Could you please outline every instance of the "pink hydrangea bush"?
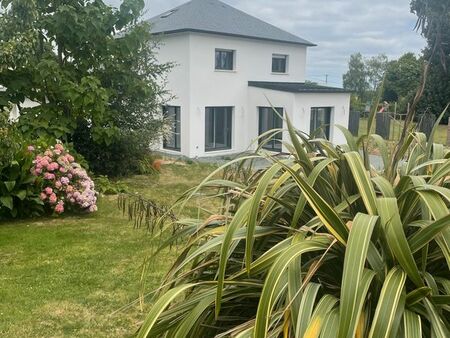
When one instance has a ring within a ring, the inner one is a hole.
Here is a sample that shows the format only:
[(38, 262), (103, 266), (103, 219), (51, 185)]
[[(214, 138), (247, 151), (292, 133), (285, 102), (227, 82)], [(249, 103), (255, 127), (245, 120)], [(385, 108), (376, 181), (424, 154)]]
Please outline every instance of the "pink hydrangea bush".
[[(89, 212), (93, 212), (97, 210), (97, 194), (93, 181), (88, 175), (86, 171), (77, 163), (72, 155), (64, 147), (62, 143), (58, 143), (53, 147), (46, 149), (44, 153), (36, 156), (31, 170), (32, 174), (42, 179), (44, 188), (40, 194), (40, 199), (56, 213), (61, 214), (67, 209)], [(31, 145), (29, 151), (35, 150)]]

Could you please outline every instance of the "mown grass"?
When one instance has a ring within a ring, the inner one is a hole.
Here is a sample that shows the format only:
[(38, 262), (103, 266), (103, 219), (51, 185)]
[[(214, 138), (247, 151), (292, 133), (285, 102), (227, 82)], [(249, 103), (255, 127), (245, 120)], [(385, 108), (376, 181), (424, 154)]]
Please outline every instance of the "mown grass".
[[(0, 224), (0, 337), (126, 337), (134, 334), (149, 305), (147, 301), (142, 309), (137, 302), (121, 311), (116, 311), (138, 299), (143, 261), (157, 245), (159, 240), (153, 238), (143, 229), (134, 229), (131, 223), (116, 209), (116, 197), (102, 197), (99, 202), (99, 211), (91, 215), (41, 218)], [(161, 203), (170, 205), (187, 189), (199, 183), (214, 168), (208, 164), (172, 165), (164, 166), (161, 176), (138, 176), (125, 180), (131, 191), (140, 193)], [(156, 288), (176, 255), (176, 251), (165, 251), (151, 262), (145, 278), (146, 291)], [(198, 213), (197, 205), (189, 205), (183, 216), (196, 217)]]
[[(400, 137), (404, 123), (404, 121), (397, 121), (391, 120), (390, 129), (390, 141), (398, 141)], [(442, 124), (438, 126), (435, 136), (434, 142), (446, 145), (447, 141), (447, 125)], [(359, 135), (364, 135), (367, 130), (367, 118), (361, 118), (359, 125)]]

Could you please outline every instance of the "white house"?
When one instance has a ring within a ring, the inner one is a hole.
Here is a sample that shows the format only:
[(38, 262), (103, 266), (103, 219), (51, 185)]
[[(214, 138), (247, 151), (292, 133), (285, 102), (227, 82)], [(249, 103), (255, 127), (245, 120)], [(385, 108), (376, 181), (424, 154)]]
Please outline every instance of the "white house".
[[(175, 66), (168, 76), (167, 87), (175, 97), (164, 108), (165, 113), (173, 119), (173, 136), (161, 145), (164, 152), (192, 157), (214, 156), (242, 152), (256, 147), (255, 142), (259, 134), (271, 129), (285, 127), (282, 119), (269, 107), (271, 103), (281, 115), (288, 114), (296, 128), (308, 133), (323, 125), (327, 137), (335, 144), (344, 143), (344, 137), (334, 125), (348, 125), (350, 93), (342, 89), (305, 84), (306, 52), (314, 44), (249, 15), (217, 0), (193, 0), (151, 19), (152, 33), (160, 35), (162, 44), (158, 56), (159, 62), (176, 62)], [(288, 140), (287, 132), (274, 137), (265, 147), (270, 150), (282, 151), (281, 138)]]

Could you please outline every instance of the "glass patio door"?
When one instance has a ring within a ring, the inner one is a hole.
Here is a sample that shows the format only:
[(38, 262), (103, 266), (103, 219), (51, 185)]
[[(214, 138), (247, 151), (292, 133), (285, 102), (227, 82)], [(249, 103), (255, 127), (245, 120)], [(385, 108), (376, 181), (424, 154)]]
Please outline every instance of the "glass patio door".
[(326, 138), (326, 139), (330, 139), (331, 112), (332, 108), (330, 107), (312, 107), (311, 110), (310, 129), (310, 133), (314, 132), (320, 128), (321, 130), (319, 135)]
[[(283, 108), (277, 107), (279, 108), (265, 107), (259, 107), (259, 136), (270, 130), (277, 129), (281, 129), (283, 126), (283, 121), (282, 117), (283, 115)], [(279, 132), (271, 137), (266, 137), (263, 139), (259, 139), (259, 143), (267, 141), (263, 146), (265, 149), (278, 152), (282, 152), (282, 132)]]

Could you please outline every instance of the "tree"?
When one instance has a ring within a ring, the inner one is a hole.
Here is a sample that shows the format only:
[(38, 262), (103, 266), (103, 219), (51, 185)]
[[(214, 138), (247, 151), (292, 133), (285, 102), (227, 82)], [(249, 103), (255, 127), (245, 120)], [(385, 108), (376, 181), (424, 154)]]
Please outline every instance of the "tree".
[(3, 13), (0, 20), (0, 84), (8, 89), (0, 94), (0, 106), (10, 103), (19, 104), (26, 98), (39, 102), (40, 106), (21, 110), (19, 125), (22, 131), (33, 136), (49, 135), (78, 143), (76, 130), (83, 131), (83, 138), (88, 138), (97, 145), (85, 147), (83, 151), (97, 149), (131, 138), (146, 146), (164, 131), (164, 124), (159, 116), (159, 107), (166, 93), (162, 85), (164, 76), (171, 65), (157, 63), (153, 52), (158, 43), (152, 39), (148, 23), (138, 21), (145, 2), (141, 0), (124, 0), (118, 10), (106, 5), (100, 0), (35, 1), (31, 0), (0, 0)]
[(384, 100), (389, 101), (398, 101), (400, 110), (405, 112), (407, 103), (411, 101), (420, 84), (420, 80), (422, 69), (422, 60), (418, 58), (412, 53), (406, 53), (397, 60), (393, 60), (388, 63), (386, 71), (384, 90)]
[(450, 71), (448, 67), (450, 63), (450, 0), (411, 0), (411, 11), (417, 15), (418, 19), (416, 27), (427, 40), (427, 46), (423, 52), (423, 59), (430, 61), (430, 67), (428, 79), (422, 99), (418, 108), (423, 110), (428, 108), (436, 114), (440, 113), (450, 101)]
[(366, 93), (369, 88), (369, 85), (367, 79), (367, 73), (363, 57), (361, 53), (351, 54), (348, 66), (348, 70), (343, 76), (343, 87), (354, 92), (357, 97), (363, 102), (366, 97)]
[(384, 54), (380, 54), (370, 58), (365, 61), (365, 64), (367, 76), (367, 80), (369, 84), (371, 90), (375, 91), (378, 87), (382, 81), (387, 68), (388, 62), (388, 57)]

